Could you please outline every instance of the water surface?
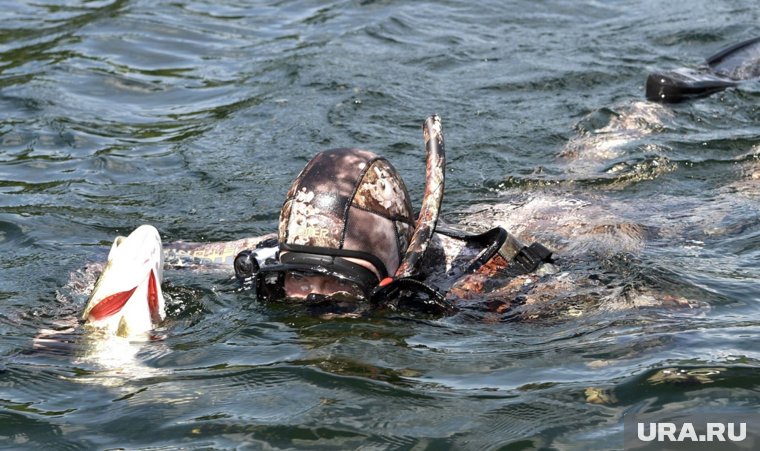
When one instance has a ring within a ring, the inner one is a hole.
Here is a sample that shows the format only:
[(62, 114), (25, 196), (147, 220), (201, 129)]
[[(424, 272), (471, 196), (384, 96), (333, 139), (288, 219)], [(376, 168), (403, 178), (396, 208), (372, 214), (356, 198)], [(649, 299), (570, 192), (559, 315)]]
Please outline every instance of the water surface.
[[(0, 444), (5, 448), (102, 449), (106, 448), (425, 449), (622, 449), (623, 415), (641, 412), (758, 411), (760, 319), (760, 203), (760, 90), (755, 82), (695, 102), (663, 107), (643, 101), (643, 83), (650, 70), (697, 66), (708, 54), (755, 35), (760, 9), (750, 1), (670, 3), (653, 2), (503, 2), (295, 1), (69, 1), (7, 2), (0, 14)], [(155, 341), (125, 349), (116, 362), (93, 362), (85, 357), (93, 345), (75, 329), (61, 350), (34, 351), (33, 342), (42, 329), (66, 330), (82, 309), (87, 297), (69, 284), (71, 274), (102, 258), (112, 239), (146, 222), (157, 226), (164, 240), (219, 241), (275, 231), (280, 206), (290, 182), (312, 155), (329, 147), (362, 146), (387, 156), (401, 172), (417, 205), (424, 181), (420, 123), (432, 112), (444, 117), (448, 162), (444, 216), (458, 222), (506, 221), (523, 236), (540, 237), (557, 248), (572, 284), (541, 309), (497, 318), (470, 311), (448, 318), (381, 315), (358, 319), (325, 320), (294, 309), (259, 304), (225, 275), (166, 271), (169, 317)], [(587, 232), (624, 224), (643, 238), (620, 244), (620, 235)], [(572, 216), (534, 216), (561, 204)], [(693, 308), (664, 305), (673, 299), (687, 299)]]

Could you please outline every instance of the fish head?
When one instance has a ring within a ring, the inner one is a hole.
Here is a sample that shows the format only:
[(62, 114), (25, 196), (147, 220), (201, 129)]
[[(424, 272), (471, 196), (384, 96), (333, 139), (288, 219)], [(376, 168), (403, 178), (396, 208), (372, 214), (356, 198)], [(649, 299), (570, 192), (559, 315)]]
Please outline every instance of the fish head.
[(82, 317), (88, 325), (105, 330), (118, 336), (127, 337), (148, 333), (165, 318), (165, 304), (161, 287), (163, 276), (163, 259), (161, 239), (157, 230), (149, 225), (142, 225), (126, 237), (121, 236), (116, 238), (109, 253), (107, 262), (92, 292)]

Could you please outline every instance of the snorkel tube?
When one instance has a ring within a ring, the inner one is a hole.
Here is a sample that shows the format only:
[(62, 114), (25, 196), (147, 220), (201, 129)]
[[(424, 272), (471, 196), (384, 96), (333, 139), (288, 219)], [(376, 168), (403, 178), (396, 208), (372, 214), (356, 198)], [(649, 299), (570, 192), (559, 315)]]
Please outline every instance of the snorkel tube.
[(423, 135), (426, 152), (426, 174), (425, 187), (421, 209), (416, 222), (415, 228), (405, 253), (397, 270), (393, 276), (382, 279), (372, 296), (373, 300), (383, 302), (397, 294), (399, 290), (408, 289), (415, 292), (423, 292), (428, 295), (428, 299), (422, 301), (424, 310), (439, 312), (450, 312), (455, 310), (442, 294), (432, 287), (418, 280), (420, 273), (420, 266), (436, 227), (444, 193), (445, 163), (445, 148), (441, 120), (439, 116), (434, 115), (427, 118), (423, 124)]
[(425, 188), (421, 208), (410, 243), (400, 264), (393, 278), (399, 279), (418, 275), (420, 265), (436, 226), (444, 193), (445, 150), (440, 116), (434, 115), (427, 118), (423, 125), (423, 134), (426, 151), (426, 173)]
[(664, 103), (675, 103), (694, 98), (703, 97), (728, 88), (736, 86), (745, 81), (760, 77), (760, 37), (741, 42), (722, 50), (707, 58), (703, 67), (696, 69), (682, 68), (669, 71), (659, 71), (651, 73), (648, 77), (646, 83), (646, 99)]

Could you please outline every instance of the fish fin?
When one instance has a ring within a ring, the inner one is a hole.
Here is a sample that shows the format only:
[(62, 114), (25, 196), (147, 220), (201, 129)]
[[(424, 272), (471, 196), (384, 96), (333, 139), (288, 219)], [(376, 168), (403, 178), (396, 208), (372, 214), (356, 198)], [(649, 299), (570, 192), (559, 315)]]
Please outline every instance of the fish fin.
[(119, 322), (115, 335), (120, 337), (127, 338), (129, 335), (129, 330), (126, 318), (122, 316)]

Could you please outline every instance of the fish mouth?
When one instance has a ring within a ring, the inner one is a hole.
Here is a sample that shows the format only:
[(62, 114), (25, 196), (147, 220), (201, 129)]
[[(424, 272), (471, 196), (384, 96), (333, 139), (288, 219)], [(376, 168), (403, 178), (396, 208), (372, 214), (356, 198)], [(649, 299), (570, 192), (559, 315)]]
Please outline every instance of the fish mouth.
[[(96, 321), (102, 320), (120, 312), (129, 300), (131, 300), (138, 287), (138, 285), (129, 290), (115, 293), (104, 298), (91, 308), (87, 314), (87, 318)], [(156, 279), (154, 271), (150, 269), (148, 280), (148, 287), (147, 303), (150, 313), (151, 319), (157, 322), (161, 320), (158, 308), (158, 301), (157, 297), (158, 291)]]
[(136, 334), (147, 333), (165, 318), (165, 304), (161, 287), (163, 276), (163, 259), (160, 235), (153, 226), (143, 225), (134, 230), (128, 237), (117, 237), (110, 250), (107, 263), (94, 288), (82, 316), (86, 323), (96, 327), (106, 329), (117, 335), (125, 337)]

